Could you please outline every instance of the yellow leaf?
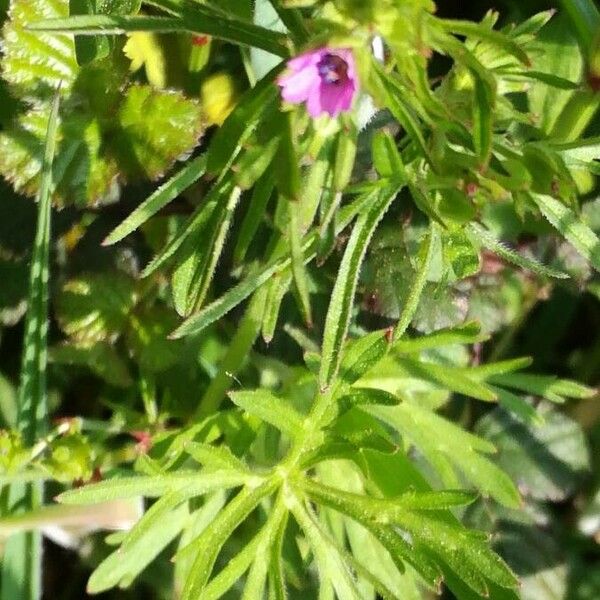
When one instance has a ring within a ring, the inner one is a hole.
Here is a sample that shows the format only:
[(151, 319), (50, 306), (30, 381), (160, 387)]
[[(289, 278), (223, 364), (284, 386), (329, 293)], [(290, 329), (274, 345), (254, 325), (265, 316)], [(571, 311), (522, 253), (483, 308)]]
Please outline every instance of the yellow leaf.
[(221, 125), (234, 108), (236, 102), (237, 96), (234, 83), (232, 77), (226, 73), (218, 73), (209, 77), (202, 83), (201, 90), (202, 109), (205, 120), (209, 125)]
[(134, 32), (128, 36), (128, 39), (124, 47), (124, 53), (131, 61), (130, 69), (135, 72), (144, 65), (148, 82), (157, 88), (162, 89), (166, 88), (166, 63), (164, 53), (156, 35), (152, 33), (144, 32)]

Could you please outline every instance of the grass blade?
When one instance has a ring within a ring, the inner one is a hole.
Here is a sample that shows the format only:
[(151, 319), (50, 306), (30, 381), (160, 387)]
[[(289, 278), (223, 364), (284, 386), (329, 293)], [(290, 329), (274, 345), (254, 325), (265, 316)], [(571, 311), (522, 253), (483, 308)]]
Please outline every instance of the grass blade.
[(189, 32), (194, 34), (207, 35), (233, 43), (260, 48), (277, 56), (286, 57), (290, 54), (283, 42), (284, 37), (280, 34), (258, 26), (235, 19), (225, 17), (218, 11), (206, 6), (184, 2), (151, 2), (156, 6), (164, 8), (174, 15), (169, 17), (98, 15), (72, 16), (64, 19), (50, 19), (38, 21), (29, 25), (29, 30), (50, 33), (69, 33), (77, 35), (120, 34), (143, 31), (161, 33)]
[[(47, 426), (47, 389), (46, 376), (47, 354), (49, 257), (51, 228), (52, 165), (55, 152), (59, 120), (59, 92), (57, 91), (52, 107), (48, 124), (40, 190), (38, 200), (38, 220), (30, 274), (28, 307), (18, 404), (17, 427), (23, 435), (25, 445), (32, 445), (44, 432)], [(1, 600), (38, 600), (41, 596), (41, 561), (42, 557), (41, 532), (35, 531), (13, 535), (6, 543), (2, 566), (2, 583)], [(43, 502), (43, 484), (39, 482), (25, 484), (15, 484), (9, 489), (8, 511), (18, 506), (19, 513), (37, 509)]]

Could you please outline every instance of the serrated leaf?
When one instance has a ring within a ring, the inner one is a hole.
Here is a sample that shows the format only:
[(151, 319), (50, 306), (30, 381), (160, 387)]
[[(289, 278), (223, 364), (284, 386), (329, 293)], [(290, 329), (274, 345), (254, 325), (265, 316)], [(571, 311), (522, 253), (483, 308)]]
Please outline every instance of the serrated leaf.
[(3, 48), (2, 75), (23, 98), (40, 93), (48, 98), (60, 83), (63, 96), (67, 93), (75, 81), (78, 71), (73, 40), (68, 35), (36, 34), (26, 29), (27, 25), (43, 18), (61, 18), (67, 16), (69, 7), (67, 0), (38, 0), (34, 2), (27, 0), (11, 0), (9, 15), (3, 30)]
[(118, 131), (113, 142), (113, 150), (121, 168), (127, 178), (133, 180), (142, 178), (155, 179), (162, 176), (175, 160), (194, 148), (203, 132), (204, 127), (199, 103), (185, 97), (179, 92), (157, 90), (149, 86), (136, 85), (129, 88), (126, 93), (117, 115)]
[(124, 330), (131, 311), (136, 301), (136, 297), (133, 281), (125, 275), (119, 274), (100, 273), (102, 274), (87, 275), (68, 281), (62, 288), (57, 300), (57, 316), (62, 329), (68, 335), (81, 342), (88, 342), (110, 340), (121, 334)]

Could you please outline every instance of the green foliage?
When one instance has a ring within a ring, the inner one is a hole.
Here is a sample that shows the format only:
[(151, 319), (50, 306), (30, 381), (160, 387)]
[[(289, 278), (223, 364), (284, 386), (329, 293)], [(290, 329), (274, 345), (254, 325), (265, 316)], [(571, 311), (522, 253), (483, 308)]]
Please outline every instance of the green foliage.
[[(120, 181), (135, 181), (145, 178), (156, 179), (164, 174), (176, 159), (190, 151), (197, 143), (203, 129), (199, 104), (179, 93), (155, 90), (148, 86), (131, 86), (123, 93), (128, 84), (127, 69), (120, 44), (99, 43), (98, 48), (85, 50), (86, 59), (78, 63), (72, 39), (63, 35), (38, 34), (28, 30), (26, 26), (42, 18), (67, 16), (68, 7), (66, 0), (49, 0), (33, 3), (20, 0), (11, 2), (11, 17), (4, 26), (5, 54), (2, 64), (4, 77), (15, 94), (31, 107), (17, 116), (11, 126), (0, 134), (0, 170), (17, 190), (32, 196), (38, 191), (44, 145), (44, 126), (49, 114), (49, 93), (61, 82), (61, 93), (65, 96), (59, 129), (59, 143), (55, 172), (55, 198), (58, 203), (96, 204), (118, 200)], [(110, 6), (103, 4), (102, 10), (121, 12), (128, 8), (117, 3)]]
[[(0, 353), (0, 485), (0, 535), (8, 536), (2, 560), (2, 600), (40, 598), (41, 527), (50, 520), (67, 544), (109, 524), (126, 529), (102, 539), (89, 535), (81, 553), (90, 569), (87, 594), (131, 588), (132, 597), (225, 598), (415, 599), (442, 592), (457, 598), (545, 598), (548, 568), (567, 587), (567, 572), (555, 570), (560, 542), (570, 554), (573, 579), (592, 554), (598, 482), (588, 477), (598, 466), (588, 444), (598, 444), (597, 375), (597, 308), (600, 249), (596, 176), (599, 172), (598, 98), (584, 80), (591, 61), (585, 4), (567, 2), (578, 40), (562, 16), (520, 12), (517, 25), (504, 25), (495, 11), (476, 21), (439, 14), (431, 0), (265, 0), (229, 2), (174, 0), (11, 0), (3, 31), (2, 78), (16, 101), (0, 114), (0, 172), (13, 187), (0, 202), (0, 324), (17, 325), (25, 310), (25, 266), (32, 261), (21, 382), (15, 395), (9, 351)], [(335, 118), (310, 118), (304, 107), (281, 101), (279, 87), (286, 59), (321, 46), (352, 50), (359, 90), (349, 111)], [(13, 231), (29, 220), (17, 193), (39, 197), (38, 228), (33, 249)], [(207, 129), (218, 91), (204, 84), (216, 75), (233, 84), (221, 114), (236, 106), (221, 125)], [(129, 61), (124, 36), (152, 34)], [(570, 328), (576, 314), (583, 315), (585, 339), (573, 341)], [(142, 505), (141, 514), (119, 522), (119, 508)], [(544, 525), (542, 551), (526, 552)], [(565, 533), (556, 504), (578, 531)], [(568, 598), (584, 598), (585, 588), (573, 582)], [(51, 199), (60, 212), (50, 238)], [(59, 494), (43, 503), (42, 481)], [(51, 396), (46, 391), (46, 359), (51, 364)], [(82, 531), (64, 530), (71, 517)], [(60, 418), (49, 429), (49, 412)]]
[[(51, 221), (51, 196), (53, 187), (52, 166), (55, 157), (60, 99), (58, 90), (53, 100), (47, 128), (42, 167), (41, 184), (38, 200), (39, 205), (32, 263), (30, 269), (27, 318), (16, 414), (14, 425), (26, 445), (31, 445), (46, 432), (48, 417), (47, 386), (47, 350)], [(20, 532), (10, 538), (5, 546), (2, 567), (1, 593), (4, 598), (19, 596), (27, 600), (41, 597), (42, 542), (40, 531), (28, 532)], [(41, 482), (27, 483), (15, 482), (6, 489), (3, 501), (4, 514), (23, 513), (37, 509), (43, 502), (43, 488)]]

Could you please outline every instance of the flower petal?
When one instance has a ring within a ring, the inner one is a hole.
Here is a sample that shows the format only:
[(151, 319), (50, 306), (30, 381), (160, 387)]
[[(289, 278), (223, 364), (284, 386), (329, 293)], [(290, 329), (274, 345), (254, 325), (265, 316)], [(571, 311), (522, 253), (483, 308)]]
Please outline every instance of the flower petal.
[(287, 62), (287, 67), (294, 71), (299, 71), (307, 67), (317, 64), (328, 51), (325, 49), (317, 49), (319, 50), (310, 51), (302, 54), (291, 59)]
[(322, 112), (326, 112), (331, 116), (335, 116), (342, 112), (349, 110), (351, 106), (354, 95), (354, 84), (349, 81), (342, 85), (338, 86), (325, 83), (321, 84), (320, 89), (320, 101)]
[(321, 102), (321, 89), (323, 85), (319, 79), (311, 89), (308, 96), (307, 105), (307, 110), (311, 117), (315, 118), (319, 116), (323, 112), (323, 108)]
[(286, 102), (295, 103), (299, 103), (307, 100), (311, 88), (321, 80), (315, 67), (309, 67), (295, 73), (279, 78), (278, 83), (282, 88), (281, 96)]

